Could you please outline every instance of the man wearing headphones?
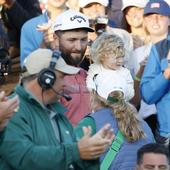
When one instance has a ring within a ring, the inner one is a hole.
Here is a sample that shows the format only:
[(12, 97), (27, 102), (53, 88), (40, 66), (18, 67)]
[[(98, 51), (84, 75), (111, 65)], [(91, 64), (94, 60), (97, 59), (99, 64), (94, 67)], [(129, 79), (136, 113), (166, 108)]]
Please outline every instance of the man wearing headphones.
[(76, 74), (80, 69), (66, 64), (59, 51), (52, 51), (48, 49), (37, 49), (28, 56), (25, 62), (26, 71), (23, 73), (20, 84), (16, 88), (14, 94), (19, 96), (20, 101), (19, 108), (8, 124), (5, 133), (0, 149), (1, 156), (0, 159), (0, 170), (15, 170), (17, 169), (24, 170), (78, 170), (89, 169), (90, 161), (81, 161), (86, 160), (96, 159), (100, 154), (104, 152), (107, 147), (112, 141), (114, 137), (112, 132), (109, 128), (108, 124), (101, 129), (98, 133), (91, 137), (90, 138), (91, 128), (89, 127), (84, 128), (84, 137), (77, 142), (75, 136), (72, 126), (63, 113), (67, 110), (57, 101), (61, 98), (61, 96), (69, 100), (70, 98), (64, 91), (64, 87), (68, 86), (67, 82), (64, 80), (64, 76), (70, 74)]

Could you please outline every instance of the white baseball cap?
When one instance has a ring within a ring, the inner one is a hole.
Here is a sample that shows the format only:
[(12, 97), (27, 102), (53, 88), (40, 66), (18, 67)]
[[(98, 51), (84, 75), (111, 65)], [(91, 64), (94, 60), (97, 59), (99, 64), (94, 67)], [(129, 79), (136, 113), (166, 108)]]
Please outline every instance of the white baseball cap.
[(144, 8), (149, 1), (150, 0), (123, 0), (122, 3), (122, 10), (121, 8), (122, 11), (126, 9), (125, 8), (132, 6), (139, 7), (140, 8)]
[[(38, 74), (42, 69), (47, 68), (48, 68), (52, 59), (52, 57), (53, 51), (52, 51), (49, 49), (43, 49), (39, 48), (28, 55), (28, 56), (24, 61), (24, 65), (26, 68), (26, 73), (23, 73), (23, 75), (29, 75)], [(66, 63), (62, 57), (59, 57), (56, 64), (55, 69), (63, 73), (68, 74), (75, 74), (79, 72), (80, 70), (79, 68), (72, 66), (71, 66), (67, 64)]]
[(116, 71), (112, 70), (105, 70), (98, 74), (94, 80), (95, 85), (96, 89), (95, 90), (98, 94), (100, 96), (106, 99), (107, 99), (110, 93), (114, 91), (119, 91), (123, 92), (124, 96), (124, 98), (126, 98), (127, 90), (127, 84), (124, 78), (123, 78), (119, 75), (118, 75)]
[(170, 7), (170, 0), (165, 0), (169, 5)]
[(107, 1), (109, 0), (79, 0), (79, 6), (80, 8), (84, 8), (86, 6), (91, 3), (98, 3), (106, 7), (107, 7), (109, 2)]
[(57, 16), (57, 18), (55, 20), (53, 27), (53, 31), (57, 31), (60, 30), (62, 31), (69, 30), (82, 28), (86, 29), (90, 32), (94, 32), (94, 31), (89, 25), (89, 20), (87, 16), (80, 12), (70, 9), (66, 11)]

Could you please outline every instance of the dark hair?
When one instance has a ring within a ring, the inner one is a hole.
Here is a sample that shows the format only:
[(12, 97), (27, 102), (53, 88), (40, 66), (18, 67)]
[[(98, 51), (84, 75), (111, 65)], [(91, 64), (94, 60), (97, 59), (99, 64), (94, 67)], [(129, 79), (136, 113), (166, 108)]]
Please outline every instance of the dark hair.
[(131, 33), (131, 28), (127, 21), (126, 16), (128, 12), (128, 10), (133, 6), (128, 6), (130, 7), (126, 7), (123, 11), (123, 14), (121, 22), (122, 28), (126, 30), (127, 32)]
[(161, 154), (165, 155), (167, 158), (168, 164), (169, 162), (169, 152), (167, 148), (163, 145), (156, 143), (150, 143), (148, 144), (147, 144), (141, 147), (137, 152), (137, 164), (139, 165), (143, 163), (143, 158), (144, 154), (148, 153)]

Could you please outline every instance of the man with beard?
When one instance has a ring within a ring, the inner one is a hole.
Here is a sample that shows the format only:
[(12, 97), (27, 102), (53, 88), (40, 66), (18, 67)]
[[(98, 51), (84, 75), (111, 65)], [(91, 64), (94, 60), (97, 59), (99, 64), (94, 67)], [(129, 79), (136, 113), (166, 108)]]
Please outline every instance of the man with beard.
[[(57, 37), (58, 41), (59, 49), (61, 52), (63, 57), (67, 64), (78, 67), (82, 61), (84, 57), (84, 54), (86, 50), (88, 42), (88, 32), (93, 32), (93, 29), (89, 27), (89, 22), (87, 17), (83, 14), (79, 12), (72, 10), (67, 10), (61, 14), (56, 18), (55, 23), (53, 28)], [(65, 76), (65, 79), (68, 83), (70, 85), (69, 88), (65, 87), (65, 91), (67, 91), (72, 98), (72, 100), (68, 102), (63, 98), (62, 97), (61, 102), (69, 111), (65, 114), (74, 126), (85, 116), (90, 112), (90, 106), (89, 93), (86, 87), (86, 82), (85, 82), (87, 74), (85, 70), (81, 69), (78, 74), (70, 76)]]

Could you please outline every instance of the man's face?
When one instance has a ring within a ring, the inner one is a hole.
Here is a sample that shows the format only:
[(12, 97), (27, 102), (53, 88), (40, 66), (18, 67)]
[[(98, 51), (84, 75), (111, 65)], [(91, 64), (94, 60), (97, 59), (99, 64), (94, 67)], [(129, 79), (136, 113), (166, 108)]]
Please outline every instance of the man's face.
[(143, 160), (142, 164), (137, 166), (137, 170), (169, 170), (169, 168), (168, 161), (166, 156), (162, 154), (149, 153), (145, 153), (143, 156)]
[(82, 61), (87, 47), (88, 41), (88, 34), (87, 30), (80, 29), (78, 30), (73, 30), (67, 31), (59, 35), (59, 49), (62, 53), (62, 57), (63, 57), (67, 64), (75, 66), (78, 66), (81, 62)]

